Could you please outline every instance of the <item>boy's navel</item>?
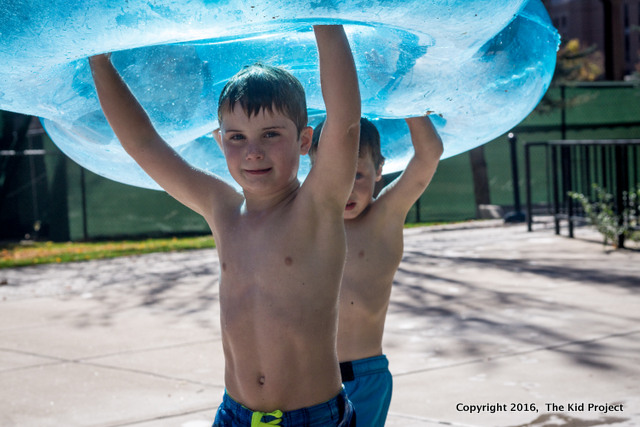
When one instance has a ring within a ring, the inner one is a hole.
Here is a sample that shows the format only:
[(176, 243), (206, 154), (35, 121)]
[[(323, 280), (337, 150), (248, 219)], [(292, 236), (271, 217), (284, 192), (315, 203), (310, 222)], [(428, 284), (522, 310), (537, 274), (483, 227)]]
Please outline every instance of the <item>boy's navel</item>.
[(265, 383), (265, 376), (260, 376), (259, 375), (258, 382), (260, 385), (264, 385)]
[(285, 263), (285, 265), (290, 266), (293, 264), (293, 259), (291, 257), (287, 256), (284, 261)]
[(362, 250), (358, 253), (358, 257), (361, 258), (363, 258), (365, 256), (365, 252), (366, 251)]
[(222, 270), (225, 271), (226, 271), (226, 269), (227, 267), (225, 262), (223, 262), (222, 265)]

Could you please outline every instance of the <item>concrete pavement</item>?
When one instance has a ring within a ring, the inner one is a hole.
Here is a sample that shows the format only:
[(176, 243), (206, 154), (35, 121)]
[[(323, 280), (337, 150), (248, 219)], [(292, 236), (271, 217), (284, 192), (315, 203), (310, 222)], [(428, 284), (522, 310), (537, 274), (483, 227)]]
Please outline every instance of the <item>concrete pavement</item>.
[[(501, 220), (405, 230), (405, 256), (395, 279), (384, 341), (394, 377), (394, 394), (387, 426), (640, 426), (640, 251), (605, 249), (598, 234), (589, 228), (578, 228), (574, 239), (555, 235), (544, 223), (528, 234), (524, 225), (503, 225)], [(0, 270), (0, 326), (0, 426), (209, 427), (223, 391), (223, 361), (218, 320), (217, 257), (214, 249), (189, 252), (145, 255), (101, 261)]]

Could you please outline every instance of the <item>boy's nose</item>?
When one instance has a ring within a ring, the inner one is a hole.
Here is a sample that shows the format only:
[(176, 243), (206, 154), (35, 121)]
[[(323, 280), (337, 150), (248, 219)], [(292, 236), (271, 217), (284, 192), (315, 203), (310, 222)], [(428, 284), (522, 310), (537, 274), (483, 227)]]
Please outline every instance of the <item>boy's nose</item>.
[(264, 153), (262, 149), (259, 145), (254, 143), (250, 143), (247, 147), (246, 158), (249, 159), (258, 160), (263, 158), (264, 157)]

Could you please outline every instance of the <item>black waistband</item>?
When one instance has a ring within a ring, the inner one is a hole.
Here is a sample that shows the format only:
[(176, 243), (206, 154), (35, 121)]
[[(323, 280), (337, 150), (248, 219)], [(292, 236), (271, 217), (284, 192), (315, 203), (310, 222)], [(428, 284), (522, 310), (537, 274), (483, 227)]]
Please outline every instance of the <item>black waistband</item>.
[(351, 361), (347, 361), (349, 362), (344, 362), (340, 363), (340, 369), (342, 380), (342, 382), (351, 381), (353, 381), (355, 378), (354, 374), (353, 365)]
[(345, 382), (352, 381), (362, 376), (373, 375), (390, 372), (388, 368), (389, 364), (388, 360), (385, 355), (380, 355), (356, 360), (348, 361), (340, 363), (340, 369), (343, 383)]

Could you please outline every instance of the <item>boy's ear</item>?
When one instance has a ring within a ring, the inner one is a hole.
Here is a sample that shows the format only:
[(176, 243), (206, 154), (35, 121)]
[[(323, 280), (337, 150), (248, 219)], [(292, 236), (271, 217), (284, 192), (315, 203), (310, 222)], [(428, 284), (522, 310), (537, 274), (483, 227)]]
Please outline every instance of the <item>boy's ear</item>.
[(301, 130), (299, 139), (301, 144), (300, 147), (300, 155), (305, 155), (308, 153), (311, 146), (313, 134), (313, 127), (307, 126)]
[(218, 128), (211, 132), (218, 145), (221, 150), (223, 150), (221, 139), (221, 132), (220, 128)]
[(382, 178), (382, 171), (384, 163), (384, 159), (380, 164), (378, 168), (377, 169), (376, 173), (376, 177), (375, 181), (377, 182), (381, 180)]

